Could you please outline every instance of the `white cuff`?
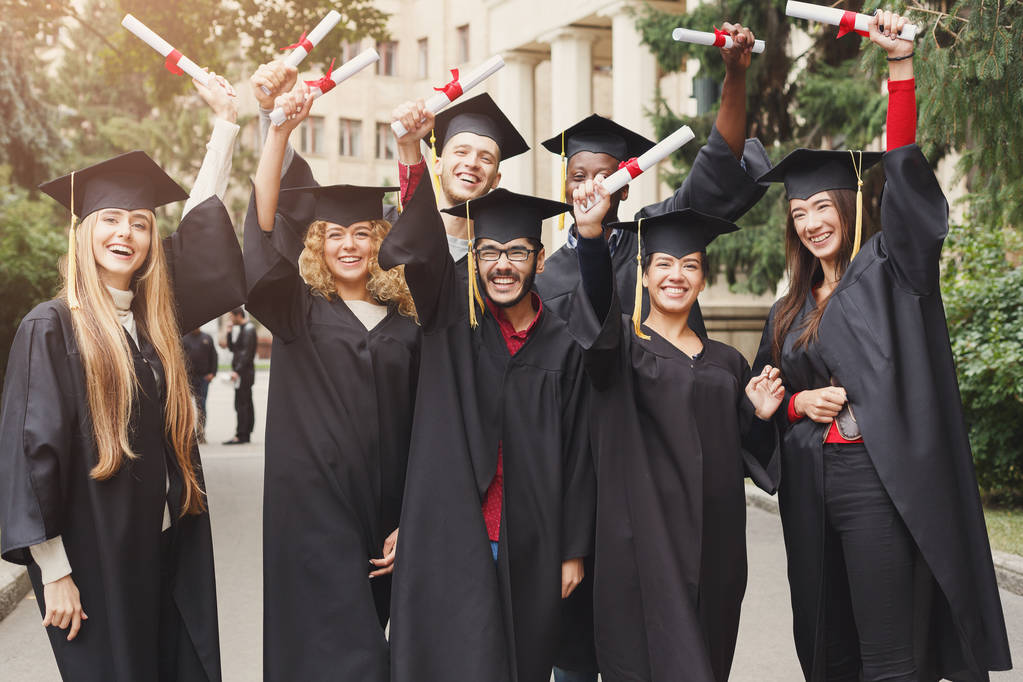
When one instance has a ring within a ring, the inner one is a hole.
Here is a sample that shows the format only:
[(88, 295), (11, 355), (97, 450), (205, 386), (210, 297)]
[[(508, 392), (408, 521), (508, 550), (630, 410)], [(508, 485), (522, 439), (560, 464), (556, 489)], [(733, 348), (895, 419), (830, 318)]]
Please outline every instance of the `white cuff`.
[(34, 560), (41, 570), (41, 581), (45, 585), (71, 574), (71, 569), (62, 540), (62, 536), (57, 536), (44, 542), (30, 547), (31, 554)]

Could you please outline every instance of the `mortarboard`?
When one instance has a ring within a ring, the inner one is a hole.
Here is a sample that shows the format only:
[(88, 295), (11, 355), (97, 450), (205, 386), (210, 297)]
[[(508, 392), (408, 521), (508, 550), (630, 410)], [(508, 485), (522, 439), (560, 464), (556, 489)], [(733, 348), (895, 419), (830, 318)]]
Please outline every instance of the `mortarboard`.
[(488, 94), (484, 93), (448, 108), (438, 114), (435, 119), (434, 132), (438, 148), (442, 151), (447, 142), (458, 133), (469, 132), (493, 139), (498, 145), (502, 160), (516, 156), (529, 150), (529, 146), (519, 132)]
[(385, 193), (397, 191), (399, 187), (370, 187), (342, 184), (326, 186), (312, 186), (282, 189), (281, 195), (305, 194), (316, 198), (311, 220), (321, 220), (345, 226), (361, 221), (378, 220), (383, 219), (383, 198)]

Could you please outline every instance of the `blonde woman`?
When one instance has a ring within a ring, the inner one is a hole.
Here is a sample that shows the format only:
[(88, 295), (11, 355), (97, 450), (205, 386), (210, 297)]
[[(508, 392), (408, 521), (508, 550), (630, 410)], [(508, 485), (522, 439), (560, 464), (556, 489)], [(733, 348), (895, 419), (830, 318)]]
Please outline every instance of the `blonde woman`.
[(385, 632), (417, 378), (420, 336), (413, 303), (400, 268), (383, 273), (377, 262), (378, 249), (391, 224), (382, 219), (382, 200), (389, 187), (314, 186), (307, 163), (294, 154), (282, 179), (281, 172), (290, 134), (308, 114), (312, 103), (303, 84), (277, 100), (293, 117), (267, 134), (245, 227), (245, 260), (249, 285), (248, 310), (274, 334), (267, 418), (264, 497), (264, 671), (265, 680), (335, 680), (357, 682), (388, 682), (389, 656)]
[[(218, 118), (191, 197), (142, 151), (124, 154), (46, 184), (40, 187), (83, 219), (71, 229), (64, 286), (57, 298), (37, 306), (23, 319), (11, 349), (0, 417), (0, 533), (3, 559), (27, 565), (60, 672), (65, 679), (135, 682), (141, 680), (220, 680), (220, 667), (211, 536), (196, 439), (196, 413), (183, 357), (181, 334), (243, 302), (244, 278), (241, 256), (229, 217), (219, 197), (225, 188), (237, 126), (231, 86), (218, 77), (209, 88), (196, 86)], [(161, 241), (154, 212), (158, 206), (189, 198), (179, 230)]]

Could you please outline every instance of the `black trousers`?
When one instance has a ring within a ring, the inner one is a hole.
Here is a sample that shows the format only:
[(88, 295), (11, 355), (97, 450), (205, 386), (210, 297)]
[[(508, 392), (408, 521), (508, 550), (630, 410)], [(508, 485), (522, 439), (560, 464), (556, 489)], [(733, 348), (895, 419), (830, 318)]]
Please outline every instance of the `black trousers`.
[(915, 546), (911, 536), (886, 492), (863, 444), (824, 444), (824, 492), (826, 516), (825, 543), (825, 620), (827, 681), (913, 681), (917, 679), (913, 650), (913, 609)]
[(235, 399), (234, 404), (237, 416), (237, 423), (236, 436), (239, 440), (248, 441), (254, 426), (255, 416), (252, 395), (252, 388), (254, 381), (254, 371), (246, 371), (239, 373), (239, 384), (235, 391)]

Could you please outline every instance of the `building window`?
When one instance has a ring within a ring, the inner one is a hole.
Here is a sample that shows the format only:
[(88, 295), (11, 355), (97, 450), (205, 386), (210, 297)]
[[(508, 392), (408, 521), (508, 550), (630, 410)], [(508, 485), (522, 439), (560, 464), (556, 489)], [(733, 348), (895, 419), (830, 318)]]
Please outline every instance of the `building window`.
[(376, 75), (393, 76), (397, 75), (396, 63), (397, 59), (397, 41), (389, 41), (387, 42), (378, 42), (376, 48), (380, 58), (376, 63)]
[(389, 123), (382, 123), (378, 122), (376, 126), (376, 158), (381, 159), (396, 159), (396, 142), (393, 132)]
[(300, 136), (300, 150), (302, 154), (317, 155), (324, 155), (325, 151), (325, 120), (323, 116), (309, 116), (305, 122), (301, 127)]
[(458, 54), (458, 63), (463, 64), (468, 62), (470, 58), (469, 39), (469, 24), (456, 27), (456, 43)]
[(341, 156), (357, 157), (361, 157), (361, 121), (341, 118), (339, 124), (339, 152)]
[(428, 38), (420, 38), (417, 43), (418, 62), (417, 71), (417, 77), (421, 79), (427, 78), (429, 74), (428, 65)]

